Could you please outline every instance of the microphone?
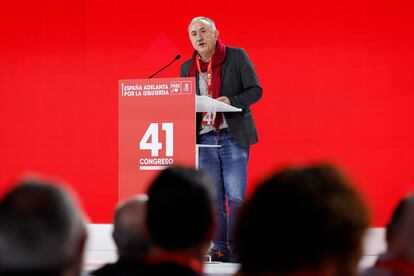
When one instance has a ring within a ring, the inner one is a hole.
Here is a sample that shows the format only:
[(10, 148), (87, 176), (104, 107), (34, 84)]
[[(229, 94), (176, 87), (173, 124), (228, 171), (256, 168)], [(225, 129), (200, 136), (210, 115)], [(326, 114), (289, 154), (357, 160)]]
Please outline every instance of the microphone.
[(153, 74), (149, 77), (147, 78), (150, 79), (152, 78), (160, 72), (168, 67), (177, 60), (181, 58), (181, 56), (179, 53), (174, 59), (173, 61), (172, 61), (168, 64)]

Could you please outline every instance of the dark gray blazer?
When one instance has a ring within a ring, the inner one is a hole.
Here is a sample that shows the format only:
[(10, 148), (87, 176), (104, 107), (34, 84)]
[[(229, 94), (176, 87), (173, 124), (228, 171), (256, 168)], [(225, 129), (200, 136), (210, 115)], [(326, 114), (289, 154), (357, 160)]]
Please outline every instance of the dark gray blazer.
[[(252, 63), (244, 50), (240, 48), (226, 47), (226, 56), (221, 73), (221, 85), (220, 96), (225, 96), (229, 98), (231, 105), (242, 109), (242, 112), (228, 112), (224, 114), (229, 127), (229, 131), (240, 145), (245, 147), (256, 143), (258, 139), (256, 128), (249, 106), (258, 101), (262, 95), (262, 89), (257, 77)], [(181, 65), (180, 72), (180, 77), (187, 77), (193, 59), (189, 59)], [(201, 115), (197, 112), (197, 133), (199, 133), (201, 125)], [(200, 95), (198, 83), (198, 74), (196, 80), (196, 94)]]

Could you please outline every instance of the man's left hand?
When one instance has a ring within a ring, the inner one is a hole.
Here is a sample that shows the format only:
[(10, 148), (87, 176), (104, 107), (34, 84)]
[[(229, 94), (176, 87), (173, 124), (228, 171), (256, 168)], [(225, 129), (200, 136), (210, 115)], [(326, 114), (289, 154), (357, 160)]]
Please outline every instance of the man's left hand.
[(228, 97), (224, 96), (222, 96), (215, 99), (226, 104), (231, 105), (231, 103)]

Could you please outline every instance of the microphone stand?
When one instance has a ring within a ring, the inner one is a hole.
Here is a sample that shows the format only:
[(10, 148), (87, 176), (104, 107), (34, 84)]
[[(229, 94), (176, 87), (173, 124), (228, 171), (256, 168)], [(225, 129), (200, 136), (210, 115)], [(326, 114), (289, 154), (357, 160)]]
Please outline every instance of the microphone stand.
[(156, 75), (163, 70), (168, 67), (173, 63), (180, 58), (181, 58), (181, 55), (177, 55), (174, 59), (173, 61), (172, 61), (168, 64), (153, 74), (149, 77), (147, 78), (149, 79), (153, 78)]

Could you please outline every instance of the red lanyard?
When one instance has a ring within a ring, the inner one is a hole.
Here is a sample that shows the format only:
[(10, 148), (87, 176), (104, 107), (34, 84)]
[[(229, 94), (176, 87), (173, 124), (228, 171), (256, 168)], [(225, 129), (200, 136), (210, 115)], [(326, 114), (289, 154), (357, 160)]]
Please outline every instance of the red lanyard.
[(199, 58), (200, 60), (200, 54), (197, 54), (195, 60), (196, 58), (196, 64), (201, 77), (202, 77), (206, 84), (208, 93), (209, 96), (212, 97), (212, 62), (211, 60), (208, 64), (207, 73), (207, 78), (204, 78), (202, 74), (200, 63)]

